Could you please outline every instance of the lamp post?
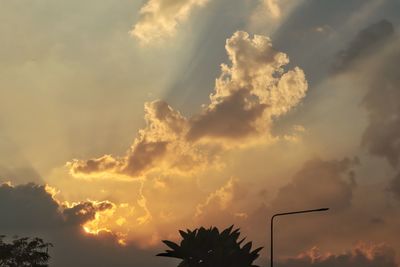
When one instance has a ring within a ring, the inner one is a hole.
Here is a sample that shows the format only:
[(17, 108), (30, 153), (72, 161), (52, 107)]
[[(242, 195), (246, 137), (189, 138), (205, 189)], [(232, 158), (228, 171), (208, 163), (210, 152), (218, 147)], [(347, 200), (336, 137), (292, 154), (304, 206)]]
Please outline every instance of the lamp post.
[(281, 213), (274, 214), (271, 218), (271, 226), (270, 245), (270, 267), (273, 267), (273, 226), (274, 218), (280, 216), (288, 215), (306, 213), (317, 212), (326, 211), (330, 209), (328, 208), (321, 208), (319, 209), (305, 210), (289, 212)]

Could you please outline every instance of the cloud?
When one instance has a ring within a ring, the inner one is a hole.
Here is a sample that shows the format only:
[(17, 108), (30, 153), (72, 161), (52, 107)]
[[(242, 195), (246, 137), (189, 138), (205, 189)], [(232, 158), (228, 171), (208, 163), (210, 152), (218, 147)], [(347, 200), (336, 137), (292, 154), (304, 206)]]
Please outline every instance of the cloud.
[[(250, 238), (259, 244), (263, 244), (268, 233), (265, 229), (272, 214), (290, 211), (329, 207), (330, 212), (312, 216), (293, 216), (289, 218), (280, 220), (276, 232), (279, 237), (281, 255), (290, 255), (299, 251), (299, 247), (310, 246), (323, 243), (325, 238), (336, 244), (337, 240), (334, 235), (347, 233), (347, 228), (342, 228), (342, 220), (347, 220), (347, 213), (351, 212), (356, 186), (352, 170), (357, 163), (356, 159), (345, 158), (341, 160), (329, 160), (315, 159), (307, 161), (292, 177), (287, 184), (281, 187), (271, 200), (266, 201), (266, 194), (261, 194), (262, 189), (268, 189), (268, 184), (258, 184), (249, 195), (258, 195), (258, 198), (254, 198), (245, 205), (235, 202), (235, 208), (242, 206), (248, 216), (245, 221), (238, 221)], [(337, 231), (327, 231), (335, 226)], [(208, 218), (211, 222), (218, 216)], [(332, 232), (331, 236), (325, 231)], [(353, 216), (350, 221), (355, 221)], [(260, 236), (260, 232), (266, 235)]]
[[(92, 180), (93, 184), (102, 183), (101, 179), (135, 181), (125, 185), (134, 187), (140, 185), (140, 189), (135, 188), (132, 196), (122, 195), (132, 210), (127, 209), (115, 203), (114, 208), (96, 212), (96, 217), (89, 223), (84, 224), (88, 232), (96, 232), (96, 229), (108, 228), (122, 240), (131, 240), (140, 246), (153, 246), (163, 237), (169, 237), (178, 226), (196, 225), (218, 221), (219, 225), (231, 219), (235, 222), (243, 222), (247, 220), (248, 214), (255, 207), (249, 207), (245, 197), (247, 188), (233, 178), (219, 188), (204, 189), (200, 184), (204, 174), (223, 166), (222, 158), (233, 149), (271, 143), (281, 137), (270, 133), (275, 121), (296, 107), (305, 96), (307, 84), (303, 71), (297, 67), (288, 70), (289, 59), (287, 55), (274, 49), (268, 37), (256, 35), (252, 36), (245, 32), (235, 32), (226, 42), (226, 50), (231, 64), (221, 64), (221, 74), (217, 79), (208, 104), (203, 106), (200, 112), (191, 117), (186, 117), (162, 100), (145, 103), (145, 127), (139, 130), (131, 146), (124, 156), (119, 157), (107, 155), (87, 160), (74, 159), (66, 164), (74, 177)], [(244, 204), (236, 205), (237, 200)], [(203, 182), (208, 185), (210, 179)], [(261, 196), (257, 195), (260, 202)]]
[(392, 23), (386, 20), (382, 20), (376, 23), (375, 23), (360, 31), (357, 35), (349, 44), (347, 48), (339, 52), (335, 61), (332, 67), (334, 72), (338, 73), (342, 72), (351, 67), (356, 63), (368, 56), (374, 54), (377, 50), (381, 50), (394, 34), (394, 28)]
[(360, 243), (350, 250), (339, 254), (327, 253), (321, 253), (318, 248), (315, 247), (293, 258), (288, 259), (279, 263), (280, 266), (284, 267), (288, 266), (299, 267), (311, 266), (322, 267), (362, 267), (397, 267), (394, 250), (384, 244), (374, 245), (369, 245), (362, 243)]
[(263, 2), (267, 9), (269, 11), (273, 18), (280, 18), (281, 16), (281, 9), (276, 0), (264, 0)]
[(202, 138), (220, 138), (228, 140), (242, 139), (247, 137), (268, 135), (273, 120), (286, 113), (298, 104), (305, 95), (307, 84), (303, 71), (298, 68), (285, 72), (282, 68), (290, 62), (287, 55), (274, 49), (270, 39), (264, 36), (256, 35), (252, 38), (245, 32), (237, 32), (227, 40), (225, 47), (232, 65), (230, 66), (223, 64), (221, 68), (221, 75), (216, 81), (215, 91), (210, 97), (211, 104), (200, 114), (193, 117), (191, 121), (192, 125), (188, 133), (188, 138), (195, 141)]
[[(349, 47), (341, 52), (335, 66), (336, 71), (350, 73), (354, 79), (363, 79), (366, 91), (361, 103), (362, 107), (367, 111), (367, 125), (363, 133), (361, 145), (372, 155), (383, 158), (392, 166), (394, 170), (398, 171), (400, 156), (400, 103), (398, 99), (400, 99), (400, 72), (398, 67), (398, 63), (400, 59), (400, 40), (398, 36), (395, 32), (393, 24), (386, 20), (375, 23), (360, 31), (354, 39), (350, 42)], [(393, 193), (395, 196), (399, 196), (398, 181), (397, 175), (388, 185), (389, 191)]]
[(107, 201), (99, 202), (87, 201), (73, 204), (66, 206), (56, 201), (44, 186), (31, 184), (12, 186), (3, 183), (0, 187), (0, 212), (1, 216), (0, 225), (3, 234), (10, 236), (16, 235), (23, 236), (38, 236), (55, 245), (50, 251), (52, 265), (60, 267), (77, 266), (97, 266), (101, 267), (116, 266), (126, 267), (131, 266), (165, 266), (165, 263), (154, 257), (156, 251), (148, 250), (142, 250), (130, 244), (122, 246), (118, 243), (119, 237), (109, 231), (103, 230), (94, 235), (83, 233), (82, 225), (95, 219), (99, 213), (113, 209), (115, 205)]
[(90, 177), (115, 178), (119, 175), (122, 177), (139, 177), (150, 171), (160, 169), (167, 169), (171, 172), (189, 172), (208, 161), (208, 158), (195, 148), (193, 149), (186, 141), (184, 137), (189, 126), (187, 120), (178, 112), (174, 110), (164, 101), (153, 101), (145, 104), (145, 113), (146, 127), (140, 130), (133, 144), (124, 157), (119, 158), (115, 158), (109, 155), (105, 155), (96, 159), (84, 160), (74, 160), (67, 163), (72, 175), (76, 177)]
[(86, 162), (75, 160), (67, 164), (71, 169), (71, 171), (73, 175), (77, 175), (80, 173), (84, 174), (101, 173), (109, 171), (115, 169), (117, 169), (120, 164), (120, 162), (119, 162), (110, 155), (105, 155), (101, 157), (100, 158), (87, 160)]
[(155, 42), (159, 42), (169, 38), (175, 35), (177, 30), (178, 25), (186, 21), (195, 8), (204, 6), (209, 0), (148, 0), (144, 6), (140, 9), (140, 17), (132, 29), (131, 34), (140, 40), (144, 44)]
[(398, 66), (398, 62), (400, 58), (399, 40), (398, 39), (391, 44), (388, 52), (381, 59), (375, 73), (371, 74), (368, 91), (363, 100), (362, 104), (368, 113), (369, 123), (364, 133), (362, 143), (368, 150), (371, 154), (385, 158), (393, 167), (397, 166), (400, 158), (400, 102), (397, 100), (400, 99), (400, 90), (398, 89), (400, 85), (400, 72)]
[(63, 213), (65, 219), (67, 223), (70, 223), (74, 225), (83, 225), (91, 221), (95, 220), (97, 214), (114, 208), (114, 204), (107, 201), (97, 203), (90, 201), (78, 203), (68, 207), (64, 208)]
[[(274, 213), (325, 207), (331, 208), (328, 212), (303, 216), (292, 216), (284, 218), (279, 218), (276, 222), (277, 249), (280, 255), (285, 257), (299, 253), (302, 247), (318, 246), (325, 249), (329, 249), (335, 253), (340, 252), (346, 247), (359, 240), (365, 240), (376, 243), (384, 241), (394, 248), (398, 248), (398, 240), (392, 235), (398, 224), (398, 215), (395, 206), (388, 206), (388, 199), (385, 190), (386, 183), (363, 185), (364, 176), (357, 173), (357, 183), (355, 172), (360, 167), (357, 158), (352, 159), (348, 158), (337, 160), (317, 159), (307, 160), (300, 169), (293, 174), (287, 183), (280, 187), (276, 193), (271, 191), (271, 185), (268, 179), (255, 182), (250, 177), (248, 180), (231, 178), (218, 188), (207, 195), (201, 203), (197, 206), (195, 219), (198, 225), (215, 225), (223, 227), (233, 223), (241, 227), (249, 239), (260, 245), (264, 245), (268, 236), (268, 221)], [(283, 176), (276, 176), (275, 180), (285, 180)], [(357, 249), (347, 254), (356, 256)], [(302, 264), (306, 265), (310, 262), (306, 258)], [(336, 254), (338, 258), (342, 258), (343, 254)], [(374, 264), (376, 264), (379, 257), (375, 257)], [(264, 256), (269, 257), (266, 250)], [(369, 250), (363, 250), (366, 254)]]
[(80, 227), (86, 223), (95, 219), (97, 213), (113, 208), (115, 205), (107, 201), (98, 202), (92, 201), (85, 201), (71, 204), (67, 203), (61, 203), (54, 199), (54, 192), (49, 192), (48, 187), (39, 185), (32, 183), (15, 186), (8, 184), (0, 184), (0, 210), (6, 212), (1, 214), (7, 214), (0, 223), (1, 229), (27, 229), (41, 231), (47, 228), (62, 227), (67, 225)]
[(228, 224), (234, 222), (238, 218), (247, 218), (246, 210), (240, 209), (240, 207), (234, 205), (244, 200), (248, 194), (246, 187), (239, 183), (238, 179), (231, 178), (220, 188), (215, 191), (210, 193), (205, 202), (201, 203), (196, 207), (196, 211), (195, 215), (196, 219), (200, 222), (207, 223), (210, 218), (214, 218), (213, 223), (217, 225), (221, 225), (221, 222), (217, 222), (216, 218), (223, 217), (223, 221)]
[(225, 47), (232, 65), (221, 64), (221, 74), (216, 81), (214, 92), (210, 96), (210, 103), (204, 107), (202, 111), (191, 118), (187, 118), (163, 101), (159, 100), (145, 104), (145, 113), (146, 127), (140, 130), (131, 147), (125, 156), (118, 158), (107, 155), (95, 159), (85, 160), (73, 160), (67, 164), (73, 176), (77, 177), (125, 179), (131, 177), (140, 177), (152, 172), (191, 174), (206, 166), (219, 166), (218, 156), (230, 146), (246, 146), (259, 142), (268, 142), (274, 138), (270, 132), (274, 121), (294, 108), (305, 96), (307, 84), (303, 71), (297, 67), (288, 71), (283, 70), (289, 62), (289, 58), (285, 53), (277, 51), (272, 47), (271, 40), (265, 36), (255, 35), (252, 39), (248, 33), (239, 31), (227, 39)]
[(192, 123), (193, 126), (188, 133), (188, 139), (195, 141), (201, 138), (209, 137), (213, 138), (230, 139), (238, 139), (249, 136), (250, 134), (254, 133), (258, 130), (255, 122), (261, 117), (266, 106), (262, 104), (252, 107), (246, 102), (246, 98), (251, 98), (250, 94), (244, 90), (239, 90), (224, 98), (222, 102), (210, 108), (202, 114), (193, 118)]
[(257, 5), (250, 16), (249, 23), (250, 28), (258, 32), (267, 32), (271, 34), (278, 29), (285, 20), (297, 6), (299, 6), (304, 1), (300, 0), (299, 1), (275, 0), (259, 0)]
[(271, 207), (278, 211), (297, 209), (312, 208), (317, 202), (320, 207), (329, 207), (335, 210), (345, 209), (350, 207), (356, 183), (354, 178), (354, 174), (351, 170), (354, 165), (359, 163), (357, 159), (351, 159), (345, 158), (342, 160), (337, 160), (327, 161), (319, 159), (311, 160), (305, 163), (301, 169), (296, 173), (291, 181), (280, 189), (276, 197), (271, 203)]
[[(368, 113), (368, 124), (362, 136), (362, 144), (368, 151), (372, 155), (386, 159), (386, 160), (398, 174), (400, 157), (400, 114), (400, 72), (398, 67), (398, 63), (400, 59), (400, 38), (396, 35), (386, 42), (386, 45), (375, 58), (371, 58), (375, 61), (374, 67), (370, 67), (360, 75), (367, 75), (367, 92), (362, 101), (362, 105)], [(399, 178), (397, 174), (389, 183), (388, 188), (399, 200), (400, 193), (399, 186)]]
[[(355, 181), (353, 170), (358, 163), (357, 159), (345, 158), (341, 160), (329, 160), (315, 159), (307, 161), (291, 178), (288, 183), (281, 187), (276, 195), (270, 196), (264, 192), (269, 189), (269, 184), (263, 181), (254, 183), (232, 178), (207, 196), (203, 202), (197, 205), (195, 218), (199, 225), (217, 225), (223, 227), (233, 223), (240, 225), (249, 237), (259, 245), (264, 244), (266, 234), (260, 236), (260, 233), (265, 233), (266, 226), (269, 218), (275, 213), (324, 207), (332, 208), (330, 212), (313, 218), (313, 233), (310, 237), (310, 219), (300, 217), (293, 217), (288, 220), (282, 220), (278, 225), (283, 225), (281, 229), (290, 229), (279, 233), (281, 244), (286, 244), (282, 252), (297, 252), (299, 246), (314, 245), (326, 234), (321, 234), (347, 216), (347, 212), (352, 212), (352, 203), (354, 199), (354, 193), (357, 187)], [(341, 234), (347, 230), (340, 227), (336, 227)], [(352, 213), (350, 222), (355, 220)], [(282, 176), (276, 179), (283, 179)]]
[(398, 173), (392, 180), (389, 185), (389, 189), (400, 201), (400, 173)]
[[(53, 225), (62, 223), (62, 217), (58, 210), (58, 204), (54, 202), (51, 195), (46, 192), (44, 187), (33, 184), (29, 184), (22, 186), (13, 187), (7, 184), (2, 184), (0, 187), (0, 214), (2, 214), (2, 219), (0, 222), (0, 229), (21, 228), (26, 228), (31, 229), (44, 227), (43, 228), (49, 227)], [(35, 210), (31, 208), (35, 206)]]

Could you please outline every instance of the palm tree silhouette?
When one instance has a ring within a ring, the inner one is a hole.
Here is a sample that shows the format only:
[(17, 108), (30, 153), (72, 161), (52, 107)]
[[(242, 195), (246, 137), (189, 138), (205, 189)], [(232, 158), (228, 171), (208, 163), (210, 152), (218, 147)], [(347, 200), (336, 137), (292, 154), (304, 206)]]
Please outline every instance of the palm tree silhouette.
[(179, 267), (213, 267), (217, 266), (230, 267), (259, 267), (253, 264), (254, 260), (258, 258), (261, 247), (251, 251), (252, 243), (251, 241), (242, 246), (240, 245), (244, 242), (245, 238), (238, 241), (240, 234), (240, 230), (238, 229), (233, 230), (233, 225), (221, 232), (215, 227), (206, 228), (202, 227), (193, 231), (189, 230), (185, 231), (178, 231), (183, 238), (179, 245), (171, 241), (163, 240), (163, 243), (167, 245), (170, 249), (163, 253), (157, 254), (159, 256), (177, 258), (182, 260), (178, 266)]

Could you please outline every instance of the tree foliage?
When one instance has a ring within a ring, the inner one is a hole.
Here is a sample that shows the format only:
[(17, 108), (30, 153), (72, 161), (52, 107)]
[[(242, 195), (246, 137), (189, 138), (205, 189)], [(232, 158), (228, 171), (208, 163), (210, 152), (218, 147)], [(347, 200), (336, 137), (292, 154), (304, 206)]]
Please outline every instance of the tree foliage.
[(50, 257), (48, 253), (49, 246), (50, 248), (53, 244), (44, 242), (41, 238), (30, 238), (26, 237), (22, 238), (15, 238), (10, 244), (4, 241), (5, 236), (0, 236), (0, 267), (47, 267)]
[(259, 267), (253, 264), (254, 260), (258, 258), (261, 247), (251, 251), (252, 242), (249, 242), (241, 246), (245, 239), (245, 238), (238, 241), (240, 234), (240, 230), (238, 229), (233, 230), (233, 225), (221, 232), (215, 227), (210, 227), (208, 230), (202, 227), (193, 231), (189, 230), (179, 232), (183, 239), (181, 241), (179, 245), (171, 241), (165, 240), (162, 242), (170, 248), (163, 253), (158, 254), (158, 256), (177, 258), (182, 260), (178, 266), (179, 267)]

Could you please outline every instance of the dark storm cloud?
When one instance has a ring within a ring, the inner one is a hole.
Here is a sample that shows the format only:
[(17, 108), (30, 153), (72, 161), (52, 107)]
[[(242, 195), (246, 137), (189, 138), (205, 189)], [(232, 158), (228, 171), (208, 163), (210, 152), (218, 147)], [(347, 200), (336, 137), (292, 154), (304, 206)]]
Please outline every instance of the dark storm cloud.
[(335, 73), (342, 72), (352, 66), (360, 60), (371, 55), (375, 54), (381, 50), (394, 34), (394, 28), (392, 23), (386, 20), (382, 20), (376, 23), (375, 23), (360, 31), (354, 39), (350, 43), (347, 48), (339, 52), (336, 60), (334, 63), (332, 68)]
[(84, 234), (81, 225), (89, 220), (93, 220), (96, 212), (112, 208), (112, 204), (108, 202), (94, 202), (87, 201), (68, 207), (60, 206), (46, 190), (44, 186), (32, 184), (20, 185), (15, 187), (4, 184), (0, 186), (0, 234), (26, 236), (38, 236), (43, 238), (47, 241), (53, 243), (54, 247), (50, 250), (51, 260), (51, 266), (64, 267), (78, 266), (93, 267), (108, 267), (112, 266), (119, 267), (137, 266), (148, 267), (166, 266), (163, 261), (154, 257), (155, 252), (150, 250), (145, 251), (129, 245), (123, 247), (117, 243), (117, 237), (108, 232), (102, 232), (97, 236)]
[(30, 184), (13, 187), (6, 184), (0, 185), (0, 212), (1, 216), (0, 225), (0, 230), (17, 229), (31, 229), (52, 227), (61, 224), (61, 214), (58, 213), (58, 205), (46, 191), (43, 186), (38, 186), (34, 184)]
[(279, 267), (308, 267), (312, 266), (317, 267), (397, 267), (398, 265), (395, 258), (395, 254), (393, 250), (383, 245), (374, 246), (360, 245), (349, 251), (339, 254), (322, 254), (315, 248), (302, 254), (295, 258), (291, 258), (279, 263)]
[(42, 231), (46, 229), (52, 229), (61, 228), (67, 226), (78, 227), (86, 222), (94, 219), (96, 212), (107, 210), (113, 207), (112, 203), (106, 202), (93, 203), (89, 201), (81, 202), (70, 207), (61, 205), (54, 200), (51, 194), (46, 191), (46, 187), (32, 183), (23, 185), (13, 186), (6, 184), (0, 185), (0, 213), (4, 215), (0, 223), (0, 229), (5, 230), (15, 230)]

